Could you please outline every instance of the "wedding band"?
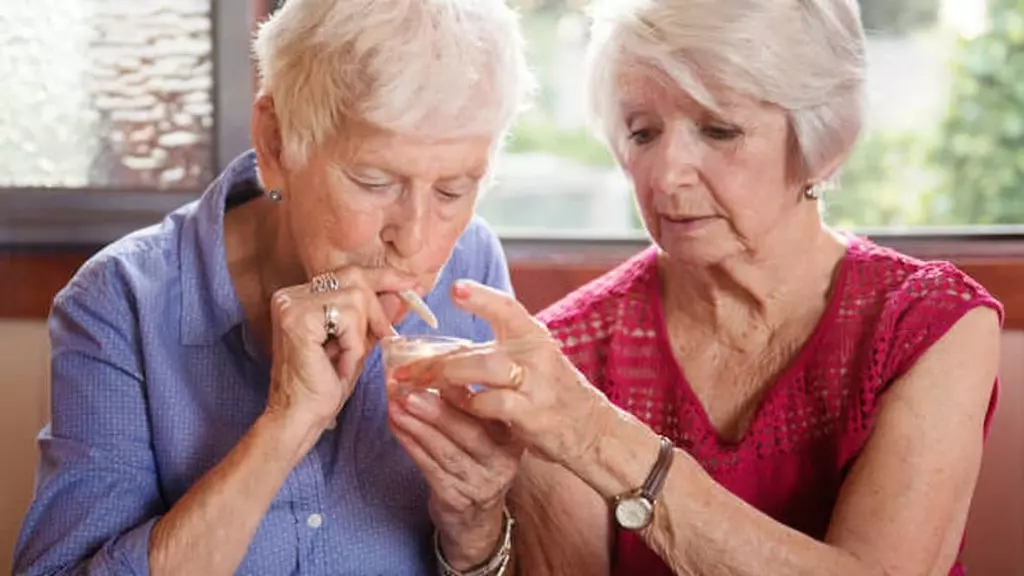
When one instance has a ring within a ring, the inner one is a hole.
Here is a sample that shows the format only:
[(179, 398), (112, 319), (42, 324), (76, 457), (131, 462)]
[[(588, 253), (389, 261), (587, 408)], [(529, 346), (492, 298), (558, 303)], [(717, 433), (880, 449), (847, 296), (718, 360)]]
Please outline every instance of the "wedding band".
[(332, 304), (324, 305), (324, 315), (325, 313), (324, 328), (328, 337), (336, 337), (339, 332), (340, 311)]
[(340, 283), (337, 277), (331, 272), (315, 275), (311, 280), (310, 287), (312, 293), (320, 293), (336, 291), (340, 289)]
[(525, 375), (525, 371), (522, 365), (513, 362), (510, 368), (508, 380), (509, 386), (513, 388), (520, 388), (523, 384)]

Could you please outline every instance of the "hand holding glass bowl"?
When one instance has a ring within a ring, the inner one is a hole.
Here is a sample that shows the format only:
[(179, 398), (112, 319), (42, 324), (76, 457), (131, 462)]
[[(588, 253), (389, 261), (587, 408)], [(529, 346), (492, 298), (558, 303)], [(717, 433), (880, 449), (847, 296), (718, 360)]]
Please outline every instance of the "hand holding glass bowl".
[[(464, 569), (487, 562), (511, 528), (506, 522), (505, 497), (518, 469), (522, 448), (514, 442), (505, 426), (469, 415), (460, 408), (472, 386), (446, 386), (435, 378), (447, 360), (494, 346), (494, 342), (480, 344), (464, 339), (432, 335), (386, 337), (380, 342), (389, 408), (389, 425), (396, 439), (420, 469), (431, 489), (429, 508), (437, 530), (436, 541), (438, 552), (449, 565)], [(399, 369), (410, 374), (396, 378)]]

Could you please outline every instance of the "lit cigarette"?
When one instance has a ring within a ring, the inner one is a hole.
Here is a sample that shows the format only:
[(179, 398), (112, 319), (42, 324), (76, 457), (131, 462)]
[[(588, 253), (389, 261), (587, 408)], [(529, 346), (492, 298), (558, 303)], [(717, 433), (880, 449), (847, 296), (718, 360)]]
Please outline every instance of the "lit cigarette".
[(414, 311), (433, 329), (438, 329), (438, 320), (434, 314), (418, 294), (411, 290), (402, 290), (398, 294), (411, 308)]

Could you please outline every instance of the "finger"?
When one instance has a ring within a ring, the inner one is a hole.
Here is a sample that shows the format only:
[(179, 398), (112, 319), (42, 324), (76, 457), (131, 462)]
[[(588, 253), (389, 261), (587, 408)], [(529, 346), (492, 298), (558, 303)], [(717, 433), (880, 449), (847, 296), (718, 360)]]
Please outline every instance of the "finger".
[[(506, 451), (517, 454), (522, 451), (518, 441), (513, 435), (509, 424), (503, 421), (474, 418), (484, 429), (487, 434), (496, 444), (505, 447)], [(479, 391), (470, 386), (445, 386), (440, 389), (440, 394), (443, 400), (463, 412), (468, 413), (465, 408), (468, 403)]]
[(466, 508), (472, 504), (472, 498), (461, 489), (461, 482), (450, 475), (440, 465), (423, 447), (415, 437), (393, 423), (391, 430), (396, 439), (416, 466), (420, 469), (432, 490), (444, 499), (448, 504), (457, 508)]
[(404, 408), (427, 428), (424, 439), (433, 437), (435, 433), (443, 437), (446, 442), (431, 442), (430, 445), (436, 446), (440, 449), (447, 449), (445, 443), (450, 443), (458, 450), (466, 454), (476, 462), (484, 466), (492, 465), (501, 455), (501, 448), (490, 435), (486, 423), (456, 408), (430, 392), (416, 392), (395, 400), (401, 403)]
[(472, 479), (474, 470), (480, 466), (472, 457), (434, 427), (418, 418), (397, 402), (392, 402), (389, 407), (389, 414), (393, 425), (413, 438), (429, 457), (434, 462), (447, 474), (465, 481)]
[(364, 285), (356, 284), (334, 291), (315, 293), (306, 297), (310, 302), (318, 304), (322, 311), (324, 306), (334, 306), (339, 312), (341, 323), (340, 330), (349, 327), (362, 334), (371, 334), (377, 339), (393, 336), (397, 333), (387, 317), (375, 294)]
[(302, 286), (301, 290), (318, 295), (362, 294), (366, 319), (370, 330), (378, 339), (394, 335), (395, 331), (383, 310), (377, 298), (379, 294), (414, 289), (417, 285), (417, 278), (412, 274), (392, 268), (366, 268), (353, 266), (336, 269), (330, 273), (338, 280), (338, 289), (324, 292), (313, 292), (312, 281)]
[(460, 279), (453, 284), (452, 293), (453, 302), (462, 309), (481, 317), (489, 323), (499, 340), (537, 336), (546, 336), (547, 332), (513, 296), (470, 280)]
[(471, 396), (464, 405), (463, 409), (469, 413), (481, 418), (508, 423), (511, 427), (512, 434), (518, 436), (521, 425), (532, 411), (532, 405), (528, 398), (514, 390), (490, 389), (482, 391)]
[(439, 387), (439, 392), (442, 399), (449, 404), (455, 407), (460, 407), (466, 403), (473, 394), (469, 386), (463, 386), (452, 385)]
[[(450, 354), (433, 361), (418, 361), (398, 368), (395, 373), (395, 378), (404, 379), (428, 379), (436, 381), (445, 387), (462, 387), (477, 384), (492, 388), (518, 388), (527, 379), (526, 368), (514, 362), (504, 350), (499, 348), (473, 349)], [(515, 372), (520, 369), (525, 372), (517, 381)]]
[(379, 340), (397, 335), (397, 332), (387, 316), (375, 294), (364, 292), (364, 305), (369, 333)]
[(336, 336), (335, 341), (340, 351), (337, 362), (337, 375), (348, 383), (358, 377), (362, 360), (367, 352), (365, 330), (361, 331), (353, 327), (343, 327)]

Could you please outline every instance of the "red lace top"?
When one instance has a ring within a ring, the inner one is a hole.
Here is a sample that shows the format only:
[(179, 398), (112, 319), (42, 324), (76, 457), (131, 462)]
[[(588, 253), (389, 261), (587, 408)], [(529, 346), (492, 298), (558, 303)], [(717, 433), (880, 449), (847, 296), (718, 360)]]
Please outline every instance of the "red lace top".
[[(970, 309), (985, 305), (1002, 313), (1001, 305), (977, 283), (948, 263), (919, 261), (854, 237), (835, 277), (831, 300), (808, 341), (769, 390), (739, 443), (720, 438), (673, 356), (664, 323), (655, 249), (650, 248), (539, 314), (578, 368), (617, 405), (637, 416), (691, 454), (716, 481), (749, 504), (785, 524), (819, 540), (824, 538), (843, 478), (867, 440), (879, 407), (880, 394)], [(653, 576), (672, 573), (635, 533), (619, 531), (613, 558), (613, 574)], [(998, 383), (989, 408), (989, 420), (996, 404)], [(964, 573), (958, 563), (950, 574)]]

